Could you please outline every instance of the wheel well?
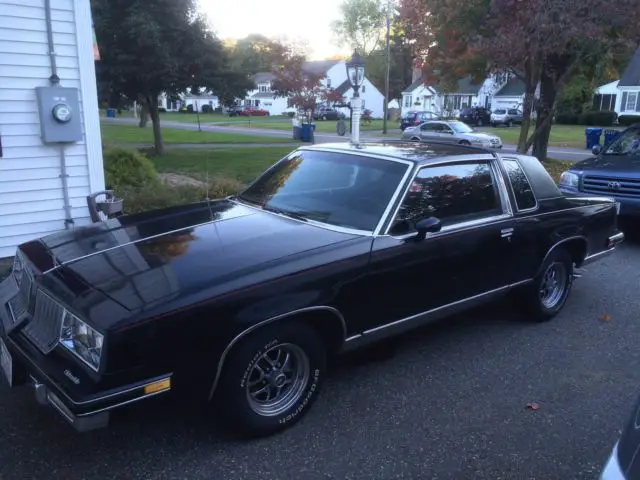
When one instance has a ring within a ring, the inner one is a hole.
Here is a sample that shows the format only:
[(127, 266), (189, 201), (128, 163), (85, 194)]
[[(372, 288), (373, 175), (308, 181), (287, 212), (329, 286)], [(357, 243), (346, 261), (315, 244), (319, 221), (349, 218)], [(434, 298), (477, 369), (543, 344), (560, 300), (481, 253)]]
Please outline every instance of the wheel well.
[(420, 141), (420, 138), (416, 136), (414, 136), (410, 139), (413, 141)]
[(574, 264), (579, 267), (583, 262), (586, 256), (587, 252), (587, 241), (583, 238), (573, 238), (575, 239), (568, 240), (552, 248), (552, 250), (559, 248), (566, 250), (572, 258)]

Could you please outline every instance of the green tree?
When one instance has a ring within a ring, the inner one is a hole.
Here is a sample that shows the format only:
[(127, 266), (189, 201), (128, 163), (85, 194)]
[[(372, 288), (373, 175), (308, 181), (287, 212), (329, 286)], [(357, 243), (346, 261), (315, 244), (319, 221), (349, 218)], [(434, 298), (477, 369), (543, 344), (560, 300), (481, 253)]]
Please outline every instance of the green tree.
[(340, 6), (341, 18), (332, 23), (332, 28), (341, 45), (347, 46), (357, 51), (365, 57), (378, 48), (384, 36), (385, 14), (381, 0), (345, 0)]
[(176, 95), (190, 88), (194, 91), (234, 88), (237, 94), (250, 85), (246, 74), (232, 70), (226, 53), (221, 43), (209, 28), (206, 20), (198, 12), (195, 0), (91, 0), (96, 34), (100, 43), (101, 57), (98, 70), (99, 80), (106, 84), (113, 95), (125, 95), (130, 101), (137, 100), (149, 114), (153, 125), (155, 150), (159, 154), (165, 152), (158, 108), (158, 97), (163, 91), (170, 95)]

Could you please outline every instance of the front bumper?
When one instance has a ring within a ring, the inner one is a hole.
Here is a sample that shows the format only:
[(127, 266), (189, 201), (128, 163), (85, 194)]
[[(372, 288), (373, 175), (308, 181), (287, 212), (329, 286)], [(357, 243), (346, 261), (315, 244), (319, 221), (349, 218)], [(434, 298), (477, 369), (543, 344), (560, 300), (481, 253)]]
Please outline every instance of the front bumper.
[[(0, 382), (7, 380), (11, 387), (29, 384), (34, 388), (36, 400), (41, 404), (50, 406), (77, 430), (82, 432), (108, 426), (111, 411), (118, 408), (152, 397), (169, 392), (171, 388), (172, 377), (171, 373), (102, 390), (92, 388), (81, 384), (79, 378), (74, 378), (80, 386), (76, 389), (68, 387), (73, 383), (73, 372), (78, 370), (78, 364), (69, 359), (61, 360), (60, 352), (55, 349), (46, 355), (42, 354), (20, 331), (30, 320), (6, 333), (4, 325), (9, 325), (9, 317), (12, 313), (8, 306), (8, 301), (11, 297), (6, 293), (15, 290), (14, 280), (11, 276), (0, 283), (0, 348), (1, 352)], [(66, 377), (66, 382), (55, 377)]]
[(618, 461), (617, 452), (617, 443), (614, 447), (612, 452), (599, 478), (601, 480), (626, 480), (623, 472)]

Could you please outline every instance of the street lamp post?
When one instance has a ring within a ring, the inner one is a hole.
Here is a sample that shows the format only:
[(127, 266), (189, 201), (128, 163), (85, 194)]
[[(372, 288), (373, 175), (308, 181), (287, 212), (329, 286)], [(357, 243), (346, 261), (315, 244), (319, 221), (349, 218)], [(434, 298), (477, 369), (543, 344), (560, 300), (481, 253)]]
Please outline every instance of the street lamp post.
[(364, 58), (362, 57), (355, 51), (350, 60), (346, 64), (347, 76), (353, 90), (353, 96), (351, 100), (352, 120), (352, 132), (351, 139), (352, 143), (359, 143), (361, 107), (361, 100), (359, 96), (359, 90), (362, 85), (364, 80), (365, 64)]

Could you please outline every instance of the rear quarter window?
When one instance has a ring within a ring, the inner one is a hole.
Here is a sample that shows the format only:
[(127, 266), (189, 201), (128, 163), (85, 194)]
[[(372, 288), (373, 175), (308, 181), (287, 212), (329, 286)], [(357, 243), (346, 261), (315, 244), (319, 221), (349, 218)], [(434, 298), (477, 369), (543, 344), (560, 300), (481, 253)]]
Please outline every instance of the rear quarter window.
[(503, 161), (514, 195), (518, 210), (526, 210), (535, 208), (537, 202), (530, 183), (524, 171), (516, 159), (506, 158)]

